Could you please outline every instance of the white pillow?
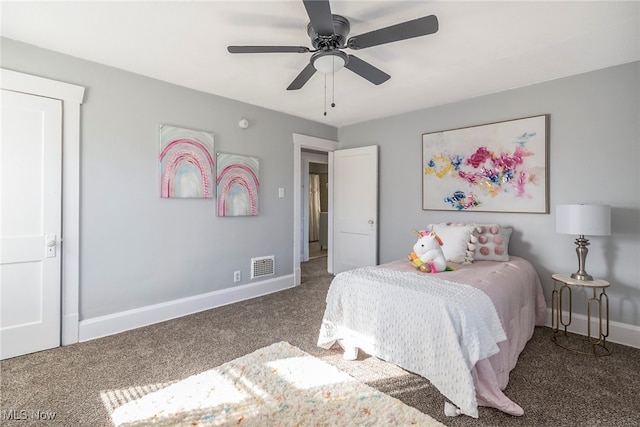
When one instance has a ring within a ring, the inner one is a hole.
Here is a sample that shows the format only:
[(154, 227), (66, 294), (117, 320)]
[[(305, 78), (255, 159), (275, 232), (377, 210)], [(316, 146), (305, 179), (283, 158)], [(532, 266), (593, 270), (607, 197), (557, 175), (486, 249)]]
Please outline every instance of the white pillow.
[(451, 226), (444, 224), (434, 224), (430, 226), (430, 230), (435, 232), (439, 236), (443, 243), (442, 250), (447, 261), (462, 264), (468, 264), (473, 261), (472, 252), (468, 250), (475, 227), (470, 225), (468, 226)]

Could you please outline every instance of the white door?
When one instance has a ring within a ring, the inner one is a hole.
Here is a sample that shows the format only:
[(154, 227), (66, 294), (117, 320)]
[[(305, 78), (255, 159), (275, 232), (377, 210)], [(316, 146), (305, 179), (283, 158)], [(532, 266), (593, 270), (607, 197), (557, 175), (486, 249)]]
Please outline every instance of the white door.
[(333, 171), (333, 274), (359, 267), (377, 265), (377, 216), (378, 208), (377, 204), (378, 186), (378, 146), (369, 146), (351, 149), (339, 150), (330, 153), (330, 167)]
[(0, 94), (1, 99), (0, 180), (0, 359), (7, 358), (55, 347), (60, 345), (61, 264), (60, 260), (61, 210), (62, 104), (58, 100), (2, 90)]

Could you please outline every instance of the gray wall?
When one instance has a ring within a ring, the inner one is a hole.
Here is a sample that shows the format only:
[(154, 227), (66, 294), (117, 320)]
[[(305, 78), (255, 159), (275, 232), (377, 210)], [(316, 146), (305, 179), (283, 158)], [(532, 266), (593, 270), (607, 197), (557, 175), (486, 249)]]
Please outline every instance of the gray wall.
[[(550, 275), (557, 272), (573, 272), (578, 269), (573, 236), (555, 233), (555, 205), (569, 203), (587, 203), (608, 204), (612, 206), (612, 235), (608, 237), (592, 237), (586, 264), (588, 273), (610, 281), (610, 319), (640, 327), (640, 66), (637, 62), (624, 65), (387, 118), (340, 128), (339, 137), (341, 149), (376, 144), (380, 146), (380, 196), (379, 235), (380, 261), (385, 262), (404, 257), (410, 252), (415, 239), (411, 230), (436, 222), (497, 222), (515, 228), (510, 245), (510, 253), (530, 259), (540, 274), (548, 301), (553, 284)], [(543, 114), (550, 114), (550, 214), (529, 214), (423, 211), (421, 201), (421, 135), (425, 133)], [(574, 311), (586, 314), (586, 308), (575, 299)]]
[[(82, 108), (80, 310), (82, 320), (233, 286), (233, 270), (242, 270), (242, 285), (248, 282), (250, 257), (276, 255), (276, 276), (292, 274), (292, 213), (293, 153), (292, 132), (339, 140), (342, 148), (376, 144), (380, 146), (380, 262), (406, 257), (414, 242), (413, 228), (440, 221), (497, 222), (515, 227), (509, 251), (534, 262), (549, 298), (552, 272), (573, 272), (578, 268), (572, 236), (555, 234), (555, 205), (565, 203), (604, 203), (612, 205), (612, 237), (592, 237), (586, 270), (611, 282), (611, 319), (640, 327), (640, 64), (634, 63), (356, 125), (339, 129), (180, 87), (2, 38), (1, 67), (84, 86), (88, 88)], [(424, 133), (547, 113), (551, 115), (550, 154), (550, 215), (423, 211), (421, 207), (421, 137)], [(260, 217), (216, 218), (213, 200), (181, 200), (159, 199), (157, 130), (159, 122), (213, 131), (216, 151), (250, 155), (260, 157)], [(251, 122), (249, 129), (242, 130), (236, 125), (242, 116)], [(277, 199), (277, 188), (285, 187), (286, 198)], [(587, 312), (576, 304), (576, 312)]]
[[(2, 38), (1, 67), (87, 87), (85, 101), (82, 106), (81, 155), (81, 203), (80, 310), (81, 320), (249, 283), (250, 259), (257, 256), (276, 255), (276, 277), (293, 274), (293, 146), (292, 133), (298, 133), (336, 140), (337, 128), (219, 97), (206, 94)], [(256, 217), (215, 217), (215, 200), (163, 199), (159, 198), (158, 157), (158, 126), (160, 122), (213, 132), (216, 152), (251, 155), (260, 158), (260, 214)], [(244, 131), (237, 126), (241, 117), (249, 119), (250, 127)], [(241, 270), (243, 280), (235, 285), (232, 279), (234, 270)], [(284, 187), (286, 198), (278, 198), (278, 187)]]

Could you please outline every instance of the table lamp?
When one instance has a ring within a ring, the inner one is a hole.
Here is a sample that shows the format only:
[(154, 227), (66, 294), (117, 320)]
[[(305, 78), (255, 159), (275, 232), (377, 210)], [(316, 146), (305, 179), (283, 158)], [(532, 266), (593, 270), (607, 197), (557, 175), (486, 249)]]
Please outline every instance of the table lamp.
[(589, 242), (584, 235), (597, 236), (601, 236), (610, 235), (610, 206), (606, 205), (574, 204), (556, 205), (556, 232), (566, 234), (572, 234), (580, 236), (575, 241), (577, 246), (576, 251), (578, 258), (578, 271), (570, 276), (577, 280), (592, 281), (593, 277), (586, 272), (585, 267), (585, 262), (588, 251)]

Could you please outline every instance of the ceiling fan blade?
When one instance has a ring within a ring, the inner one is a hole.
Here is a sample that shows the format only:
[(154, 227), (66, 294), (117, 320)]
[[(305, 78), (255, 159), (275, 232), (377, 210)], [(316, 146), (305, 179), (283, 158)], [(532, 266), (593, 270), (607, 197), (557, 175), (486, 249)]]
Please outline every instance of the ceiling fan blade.
[(434, 14), (380, 29), (359, 35), (353, 37), (349, 39), (347, 44), (349, 48), (356, 50), (398, 41), (422, 36), (432, 34), (438, 31), (439, 26), (437, 18)]
[(348, 55), (349, 59), (345, 67), (346, 68), (359, 75), (372, 83), (376, 85), (383, 83), (388, 80), (390, 76), (379, 69), (353, 55)]
[(306, 83), (313, 75), (317, 71), (310, 62), (286, 89), (289, 90), (297, 90), (303, 87)]
[(318, 35), (326, 36), (330, 36), (334, 34), (334, 30), (333, 19), (330, 7), (330, 4), (328, 0), (303, 0), (304, 5), (311, 22), (312, 27)]
[(305, 53), (310, 51), (309, 48), (302, 46), (228, 46), (228, 52), (231, 53)]

